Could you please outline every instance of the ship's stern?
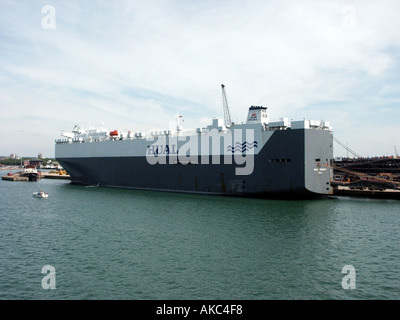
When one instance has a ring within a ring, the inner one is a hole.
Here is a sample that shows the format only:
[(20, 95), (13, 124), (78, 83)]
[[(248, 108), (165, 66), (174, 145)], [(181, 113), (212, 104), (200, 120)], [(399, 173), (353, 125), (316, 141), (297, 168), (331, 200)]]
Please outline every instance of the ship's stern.
[(332, 132), (328, 130), (306, 129), (304, 132), (304, 162), (305, 166), (304, 170), (304, 184), (307, 191), (313, 193), (324, 195), (329, 195), (333, 194), (333, 190), (331, 183), (333, 172), (332, 166), (333, 162), (333, 137)]

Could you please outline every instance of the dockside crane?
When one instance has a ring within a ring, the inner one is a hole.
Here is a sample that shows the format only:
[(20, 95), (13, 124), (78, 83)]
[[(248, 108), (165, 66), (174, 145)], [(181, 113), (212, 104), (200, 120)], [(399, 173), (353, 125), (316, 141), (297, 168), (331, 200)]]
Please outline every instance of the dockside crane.
[(224, 121), (226, 127), (228, 128), (230, 127), (232, 123), (229, 110), (227, 99), (225, 91), (225, 85), (223, 84), (221, 84), (222, 92), (223, 105)]
[(399, 158), (399, 155), (397, 151), (396, 145), (394, 145), (394, 147), (395, 153), (397, 158)]
[(349, 152), (353, 154), (356, 157), (361, 158), (361, 156), (352, 150), (346, 145), (340, 141), (335, 137), (333, 137), (334, 141), (336, 142), (345, 149)]

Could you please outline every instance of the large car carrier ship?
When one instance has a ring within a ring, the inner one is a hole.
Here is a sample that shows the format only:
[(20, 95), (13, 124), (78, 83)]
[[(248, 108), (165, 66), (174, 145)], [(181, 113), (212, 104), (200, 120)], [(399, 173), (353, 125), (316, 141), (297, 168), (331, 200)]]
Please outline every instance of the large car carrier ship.
[(251, 106), (245, 123), (235, 124), (230, 121), (229, 112), (223, 85), (225, 119), (214, 118), (209, 126), (190, 131), (185, 131), (177, 118), (176, 128), (162, 131), (142, 132), (121, 132), (117, 130), (110, 131), (102, 127), (87, 129), (77, 125), (71, 132), (62, 132), (63, 139), (56, 139), (55, 150), (55, 157), (69, 174), (72, 183), (77, 184), (122, 188), (239, 196), (264, 197), (276, 196), (303, 197), (325, 196), (333, 193), (331, 185), (333, 154), (333, 138), (331, 125), (325, 121), (302, 120), (294, 121), (284, 118), (273, 122), (269, 121), (266, 107), (258, 106)]

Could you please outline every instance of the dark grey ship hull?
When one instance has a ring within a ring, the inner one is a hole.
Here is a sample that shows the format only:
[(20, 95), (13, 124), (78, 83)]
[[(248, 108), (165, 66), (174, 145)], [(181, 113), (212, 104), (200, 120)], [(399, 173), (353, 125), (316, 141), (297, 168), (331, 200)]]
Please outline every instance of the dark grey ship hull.
[(333, 193), (330, 184), (332, 172), (330, 166), (333, 160), (332, 137), (331, 132), (320, 130), (287, 130), (274, 132), (264, 145), (260, 145), (260, 150), (254, 156), (254, 169), (250, 175), (237, 175), (235, 170), (239, 166), (235, 163), (229, 164), (224, 163), (223, 156), (220, 156), (220, 164), (213, 163), (210, 155), (209, 164), (201, 163), (200, 158), (197, 164), (169, 164), (150, 164), (145, 156), (88, 156), (80, 157), (78, 153), (70, 157), (66, 156), (67, 152), (58, 152), (57, 148), (64, 148), (69, 146), (56, 145), (56, 157), (59, 162), (70, 175), (72, 184), (95, 185), (108, 187), (166, 191), (237, 196), (260, 197), (306, 197), (325, 196)]

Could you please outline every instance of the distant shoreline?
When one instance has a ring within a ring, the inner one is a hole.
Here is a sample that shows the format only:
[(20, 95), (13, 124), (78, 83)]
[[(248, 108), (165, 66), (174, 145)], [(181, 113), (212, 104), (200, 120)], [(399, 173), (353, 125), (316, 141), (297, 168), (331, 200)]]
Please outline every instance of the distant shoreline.
[(18, 166), (3, 166), (5, 167), (0, 167), (0, 170), (16, 170), (21, 169), (24, 167)]
[[(5, 166), (3, 167), (4, 166), (0, 167), (0, 171), (3, 170), (3, 171), (6, 170), (20, 170), (24, 168), (23, 166)], [(37, 170), (42, 170), (40, 171), (47, 170), (57, 170), (57, 168), (37, 168)]]

